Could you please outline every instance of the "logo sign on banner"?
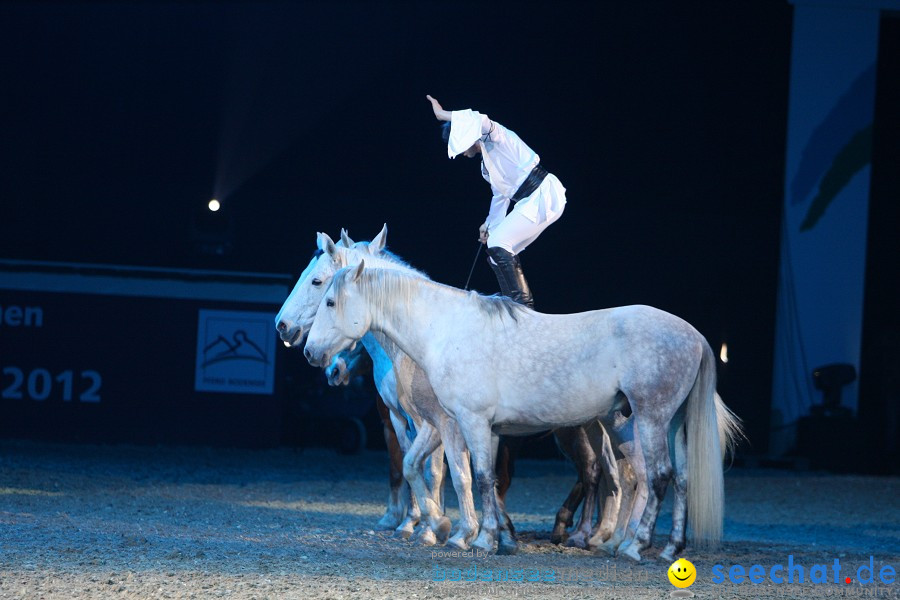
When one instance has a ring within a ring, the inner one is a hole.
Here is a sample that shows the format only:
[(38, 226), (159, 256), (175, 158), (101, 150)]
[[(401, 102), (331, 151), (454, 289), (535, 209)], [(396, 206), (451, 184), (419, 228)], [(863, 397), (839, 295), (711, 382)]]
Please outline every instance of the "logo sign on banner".
[(228, 311), (200, 309), (198, 320), (198, 336), (196, 356), (195, 391), (265, 394), (273, 394), (275, 350), (275, 339), (272, 315), (262, 312)]

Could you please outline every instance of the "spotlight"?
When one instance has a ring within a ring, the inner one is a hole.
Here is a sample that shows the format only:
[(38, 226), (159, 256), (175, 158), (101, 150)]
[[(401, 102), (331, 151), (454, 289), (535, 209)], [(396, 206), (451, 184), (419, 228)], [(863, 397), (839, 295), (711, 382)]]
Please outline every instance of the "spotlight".
[(192, 222), (192, 240), (199, 254), (205, 256), (223, 257), (231, 253), (233, 239), (234, 227), (232, 211), (233, 205), (227, 207), (214, 197), (204, 205), (198, 202), (195, 206)]

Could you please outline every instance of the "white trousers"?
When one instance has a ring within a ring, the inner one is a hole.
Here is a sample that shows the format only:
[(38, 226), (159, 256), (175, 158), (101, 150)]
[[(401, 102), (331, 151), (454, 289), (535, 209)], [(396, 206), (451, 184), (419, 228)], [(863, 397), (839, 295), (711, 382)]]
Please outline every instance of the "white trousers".
[(559, 219), (565, 209), (561, 207), (556, 214), (542, 222), (535, 222), (519, 213), (514, 209), (494, 229), (490, 231), (487, 243), (487, 248), (500, 247), (516, 256), (529, 245), (550, 225)]

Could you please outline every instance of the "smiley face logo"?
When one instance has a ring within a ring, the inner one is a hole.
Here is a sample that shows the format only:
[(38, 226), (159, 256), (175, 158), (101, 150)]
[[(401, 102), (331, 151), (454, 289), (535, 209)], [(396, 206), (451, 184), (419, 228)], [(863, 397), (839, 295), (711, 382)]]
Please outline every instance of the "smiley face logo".
[(680, 588), (686, 588), (693, 584), (696, 578), (696, 569), (692, 563), (682, 558), (671, 564), (668, 570), (668, 577), (673, 586)]

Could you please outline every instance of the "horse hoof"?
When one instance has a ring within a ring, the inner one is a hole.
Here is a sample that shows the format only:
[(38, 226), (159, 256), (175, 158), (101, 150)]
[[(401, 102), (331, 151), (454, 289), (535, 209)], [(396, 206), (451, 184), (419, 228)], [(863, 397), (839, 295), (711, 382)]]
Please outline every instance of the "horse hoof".
[(619, 548), (618, 555), (626, 557), (636, 562), (640, 562), (642, 558), (639, 552), (635, 549), (634, 545), (630, 544), (624, 548)]
[(617, 548), (616, 544), (612, 543), (602, 543), (593, 548), (594, 553), (598, 555), (604, 555), (608, 556), (615, 557)]
[(463, 551), (469, 550), (469, 546), (466, 540), (466, 536), (463, 532), (459, 532), (447, 541), (446, 545), (457, 549)]
[(672, 545), (667, 545), (660, 554), (660, 558), (668, 562), (675, 562), (677, 554), (681, 551), (678, 548)]
[(412, 536), (413, 532), (413, 528), (408, 528), (404, 526), (401, 526), (394, 531), (393, 537), (401, 539), (408, 540)]
[(565, 545), (567, 547), (574, 547), (583, 549), (587, 547), (584, 534), (579, 533), (575, 533), (566, 540)]
[(586, 548), (592, 551), (595, 551), (603, 545), (607, 543), (615, 543), (614, 540), (613, 533), (610, 533), (602, 531), (598, 531), (592, 535), (587, 539)]
[(518, 543), (514, 541), (510, 542), (506, 542), (502, 541), (498, 544), (497, 555), (517, 555), (519, 548)]
[(550, 538), (551, 543), (557, 545), (561, 544), (565, 542), (567, 538), (565, 533), (552, 532)]
[(444, 543), (449, 537), (452, 526), (452, 524), (449, 518), (443, 516), (436, 519), (436, 526), (432, 527), (437, 539), (440, 543)]
[(489, 553), (493, 552), (494, 548), (494, 541), (491, 536), (487, 535), (482, 532), (476, 539), (472, 544), (472, 548), (473, 547), (484, 552)]
[(435, 533), (430, 528), (426, 528), (422, 530), (422, 531), (418, 539), (419, 543), (424, 546), (432, 546), (437, 543), (437, 539)]
[(387, 513), (376, 523), (376, 529), (382, 531), (389, 531), (397, 529), (400, 525), (403, 519)]

